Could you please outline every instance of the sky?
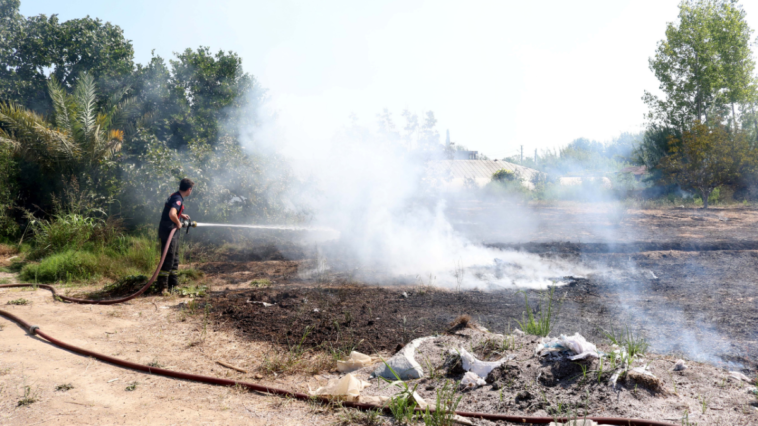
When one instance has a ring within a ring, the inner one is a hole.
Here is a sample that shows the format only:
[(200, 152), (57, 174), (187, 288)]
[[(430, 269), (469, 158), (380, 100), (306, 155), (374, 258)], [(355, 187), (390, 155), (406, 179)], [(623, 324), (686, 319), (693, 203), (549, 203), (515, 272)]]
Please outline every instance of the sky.
[[(434, 110), (442, 136), (449, 129), (453, 141), (497, 159), (515, 154), (523, 147), (526, 156), (543, 149), (563, 146), (580, 136), (605, 142), (624, 132), (637, 132), (643, 129), (646, 108), (641, 98), (645, 90), (656, 92), (659, 84), (648, 67), (648, 58), (653, 56), (658, 41), (664, 38), (666, 23), (677, 20), (678, 0), (546, 1), (539, 2), (415, 0), (358, 2), (354, 1), (166, 0), (95, 1), (73, 0), (21, 0), (22, 15), (58, 14), (61, 21), (90, 15), (120, 26), (134, 45), (136, 62), (146, 63), (153, 52), (167, 59), (189, 47), (208, 46), (213, 50), (232, 50), (241, 56), (245, 70), (256, 77), (268, 91), (270, 103), (288, 123), (318, 141), (331, 136), (353, 116), (368, 126), (376, 122), (376, 115), (386, 107), (402, 125), (400, 114), (405, 108), (417, 114)], [(758, 0), (742, 1), (751, 28), (758, 29)]]

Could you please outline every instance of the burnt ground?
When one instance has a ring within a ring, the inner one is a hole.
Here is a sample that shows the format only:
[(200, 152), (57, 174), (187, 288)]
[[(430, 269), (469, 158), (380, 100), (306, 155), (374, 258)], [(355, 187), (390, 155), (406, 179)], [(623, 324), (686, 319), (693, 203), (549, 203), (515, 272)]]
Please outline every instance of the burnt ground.
[[(678, 354), (687, 358), (755, 371), (758, 358), (758, 338), (755, 324), (758, 319), (758, 287), (750, 278), (758, 266), (758, 251), (675, 252), (670, 250), (630, 254), (578, 254), (586, 263), (604, 264), (616, 269), (611, 272), (573, 280), (566, 286), (558, 287), (555, 296), (563, 301), (554, 322), (553, 335), (580, 333), (592, 342), (607, 341), (603, 331), (626, 329), (645, 337), (656, 352)], [(524, 294), (516, 290), (492, 292), (470, 291), (456, 292), (424, 287), (378, 287), (347, 283), (312, 283), (294, 276), (282, 275), (272, 287), (261, 289), (237, 289), (215, 293), (211, 300), (217, 320), (253, 339), (277, 342), (285, 345), (300, 341), (308, 328), (305, 345), (324, 348), (356, 346), (358, 351), (391, 353), (413, 338), (444, 332), (458, 315), (467, 314), (490, 330), (501, 333), (518, 326), (526, 309)], [(531, 307), (535, 309), (543, 292), (527, 291)], [(637, 265), (636, 269), (624, 270), (630, 261)], [(251, 301), (276, 304), (268, 308)], [(652, 271), (657, 279), (650, 278), (647, 271)]]
[[(655, 371), (664, 380), (675, 357), (704, 362), (689, 382), (671, 375), (668, 388), (687, 383), (689, 396), (703, 395), (729, 370), (739, 370), (753, 378), (758, 368), (758, 289), (755, 272), (758, 268), (758, 212), (750, 208), (716, 209), (706, 212), (691, 209), (627, 210), (614, 216), (593, 205), (586, 211), (572, 205), (539, 207), (531, 212), (532, 232), (506, 238), (481, 238), (487, 246), (508, 250), (518, 250), (582, 263), (595, 271), (587, 276), (567, 278), (568, 285), (557, 287), (555, 293), (560, 302), (551, 335), (580, 333), (590, 341), (606, 346), (609, 342), (603, 331), (626, 329), (650, 342)], [(505, 289), (498, 291), (454, 291), (424, 286), (368, 286), (347, 275), (319, 269), (317, 260), (266, 260), (247, 262), (217, 262), (198, 265), (214, 282), (214, 292), (208, 296), (216, 329), (230, 331), (250, 340), (278, 343), (286, 348), (300, 345), (343, 354), (353, 350), (390, 355), (414, 338), (445, 333), (454, 319), (465, 313), (494, 333), (507, 333), (517, 326), (526, 310), (525, 293), (533, 310), (545, 292)], [(598, 385), (591, 388), (562, 387), (541, 383), (557, 392), (551, 396), (578, 402), (585, 391), (591, 390), (593, 404), (611, 407), (600, 411), (610, 415), (632, 415), (657, 397), (650, 392), (623, 396)], [(488, 394), (473, 398), (470, 408), (527, 413), (546, 413), (553, 408), (535, 400), (525, 404), (515, 399), (503, 406), (474, 404), (481, 400), (492, 402), (496, 392), (488, 387)], [(271, 285), (250, 287), (251, 280), (268, 279)], [(740, 399), (744, 414), (756, 408)], [(576, 372), (567, 366), (573, 384), (577, 382)], [(522, 374), (540, 374), (520, 365)], [(649, 417), (664, 418), (652, 410)]]

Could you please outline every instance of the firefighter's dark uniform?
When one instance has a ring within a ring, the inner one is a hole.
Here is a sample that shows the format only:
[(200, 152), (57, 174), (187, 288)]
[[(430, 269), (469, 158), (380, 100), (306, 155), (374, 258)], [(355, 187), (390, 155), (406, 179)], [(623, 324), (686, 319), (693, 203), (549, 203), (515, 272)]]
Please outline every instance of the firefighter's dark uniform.
[(178, 275), (177, 275), (179, 263), (178, 252), (178, 243), (179, 231), (175, 232), (171, 242), (167, 240), (172, 229), (176, 228), (176, 224), (170, 219), (169, 213), (172, 208), (177, 209), (177, 215), (180, 221), (184, 207), (183, 198), (180, 192), (174, 192), (167, 200), (164, 206), (159, 227), (159, 236), (161, 243), (161, 255), (168, 243), (169, 247), (166, 257), (159, 273), (158, 282), (159, 287), (165, 289), (167, 285), (169, 290), (173, 290), (178, 284)]

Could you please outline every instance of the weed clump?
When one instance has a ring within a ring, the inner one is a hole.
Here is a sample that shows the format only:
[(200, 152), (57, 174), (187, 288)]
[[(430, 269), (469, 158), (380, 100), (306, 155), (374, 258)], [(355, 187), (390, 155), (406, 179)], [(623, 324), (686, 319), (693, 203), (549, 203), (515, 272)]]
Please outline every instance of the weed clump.
[(621, 348), (625, 349), (627, 355), (630, 360), (637, 355), (643, 355), (647, 352), (649, 345), (645, 338), (641, 336), (637, 336), (627, 327), (622, 331), (618, 331), (611, 328), (610, 332), (602, 331), (610, 341)]
[(24, 305), (31, 304), (31, 301), (30, 301), (26, 299), (20, 298), (18, 299), (12, 300), (7, 302), (8, 305)]
[(528, 334), (544, 337), (548, 336), (554, 325), (553, 319), (558, 313), (562, 304), (562, 299), (558, 300), (555, 299), (555, 288), (553, 285), (549, 291), (541, 293), (538, 308), (535, 313), (530, 307), (527, 292), (524, 291), (526, 310), (525, 316), (522, 316), (522, 321), (517, 321), (521, 329)]
[(24, 386), (24, 393), (22, 398), (17, 403), (17, 407), (29, 406), (33, 403), (38, 401), (38, 395), (35, 393), (33, 393), (30, 386)]
[(74, 387), (72, 384), (68, 383), (64, 384), (61, 384), (56, 386), (55, 389), (56, 391), (60, 391), (65, 392), (69, 390), (74, 389)]
[(265, 288), (270, 286), (272, 282), (268, 279), (256, 279), (251, 281), (249, 285), (252, 287), (257, 288)]

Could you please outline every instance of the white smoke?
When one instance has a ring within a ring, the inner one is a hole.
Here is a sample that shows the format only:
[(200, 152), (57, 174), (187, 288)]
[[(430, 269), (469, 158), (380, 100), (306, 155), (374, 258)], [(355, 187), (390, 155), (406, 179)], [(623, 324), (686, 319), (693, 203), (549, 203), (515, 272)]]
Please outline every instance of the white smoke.
[[(244, 146), (253, 153), (274, 153), (283, 157), (299, 181), (288, 194), (292, 207), (310, 212), (312, 220), (309, 225), (336, 229), (341, 233), (336, 254), (365, 280), (377, 282), (388, 282), (394, 279), (421, 281), (447, 287), (472, 288), (544, 288), (566, 276), (583, 276), (589, 272), (586, 268), (564, 261), (544, 259), (532, 254), (488, 248), (468, 239), (454, 229), (445, 213), (449, 200), (429, 182), (427, 168), (428, 162), (440, 157), (440, 146), (431, 147), (386, 128), (375, 131), (355, 124), (335, 130), (332, 137), (321, 137), (309, 132), (300, 118), (287, 116), (287, 111), (278, 111), (276, 120), (269, 120), (260, 128), (245, 133), (253, 135)], [(492, 227), (508, 228), (510, 217), (520, 216), (519, 224), (523, 225), (527, 212), (509, 207), (499, 218), (493, 218)]]

